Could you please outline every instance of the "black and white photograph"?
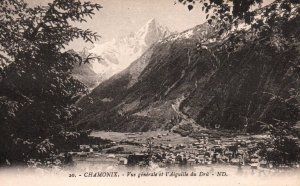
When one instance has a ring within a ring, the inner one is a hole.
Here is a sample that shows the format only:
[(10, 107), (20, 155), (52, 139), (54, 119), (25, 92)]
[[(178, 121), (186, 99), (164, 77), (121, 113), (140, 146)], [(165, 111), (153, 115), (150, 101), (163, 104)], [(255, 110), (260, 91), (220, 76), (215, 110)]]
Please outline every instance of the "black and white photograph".
[(41, 186), (95, 185), (151, 186), (166, 185), (179, 186), (206, 185), (293, 186), (300, 185), (300, 0), (0, 0), (0, 186)]

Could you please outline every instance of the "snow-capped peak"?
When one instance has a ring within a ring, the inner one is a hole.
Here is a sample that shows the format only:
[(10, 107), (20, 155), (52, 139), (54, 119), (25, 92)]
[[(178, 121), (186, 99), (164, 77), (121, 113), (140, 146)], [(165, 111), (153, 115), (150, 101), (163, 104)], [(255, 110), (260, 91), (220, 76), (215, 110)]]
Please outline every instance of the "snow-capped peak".
[(96, 73), (104, 75), (107, 78), (123, 70), (127, 67), (134, 61), (140, 57), (151, 45), (157, 42), (161, 39), (166, 37), (170, 35), (170, 31), (165, 27), (161, 26), (155, 19), (151, 19), (142, 27), (136, 32), (132, 33), (127, 36), (112, 40), (108, 42), (101, 44), (95, 44), (94, 48), (92, 48), (89, 52), (93, 53), (100, 56), (104, 59), (99, 63), (92, 63), (93, 69)]
[(137, 36), (146, 44), (144, 45), (150, 45), (158, 41), (157, 38), (161, 39), (171, 34), (168, 28), (166, 27), (161, 26), (155, 19), (151, 19), (137, 32)]

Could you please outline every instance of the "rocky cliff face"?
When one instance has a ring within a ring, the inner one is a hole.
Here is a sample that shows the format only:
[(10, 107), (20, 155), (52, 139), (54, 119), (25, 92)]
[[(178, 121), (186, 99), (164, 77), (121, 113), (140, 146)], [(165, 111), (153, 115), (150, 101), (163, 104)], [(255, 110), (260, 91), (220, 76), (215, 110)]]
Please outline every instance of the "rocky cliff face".
[[(298, 110), (289, 104), (298, 102), (297, 98), (292, 98), (295, 91), (299, 91), (299, 75), (297, 71), (299, 64), (293, 64), (289, 63), (290, 54), (277, 52), (271, 47), (267, 47), (263, 45), (246, 43), (230, 55), (221, 47), (227, 40), (219, 42), (212, 40), (207, 44), (207, 48), (197, 49), (196, 45), (200, 38), (210, 37), (211, 31), (207, 25), (203, 24), (185, 32), (167, 37), (151, 47), (138, 59), (123, 71), (113, 76), (93, 90), (90, 95), (82, 99), (79, 105), (84, 109), (75, 121), (81, 127), (88, 128), (125, 131), (142, 131), (162, 129), (173, 129), (183, 123), (189, 123), (193, 126), (199, 126), (207, 128), (223, 128), (248, 131), (257, 131), (261, 122), (269, 122), (274, 119), (294, 121), (299, 120)], [(295, 48), (299, 51), (299, 45)]]
[(103, 77), (108, 78), (117, 73), (123, 70), (128, 67), (131, 63), (140, 57), (150, 46), (158, 41), (163, 38), (170, 35), (170, 31), (165, 27), (161, 26), (155, 19), (151, 19), (141, 28), (137, 31), (126, 36), (119, 38), (113, 40), (102, 44), (96, 44), (89, 52), (93, 53), (102, 57), (104, 59), (99, 63), (93, 63), (93, 70), (97, 73), (102, 75)]

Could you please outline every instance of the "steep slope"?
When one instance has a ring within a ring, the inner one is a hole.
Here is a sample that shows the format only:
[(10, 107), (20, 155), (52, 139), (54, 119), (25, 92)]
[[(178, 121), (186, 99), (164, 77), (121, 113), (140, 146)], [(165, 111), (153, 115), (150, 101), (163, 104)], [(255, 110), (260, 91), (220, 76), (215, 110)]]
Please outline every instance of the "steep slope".
[(92, 91), (90, 95), (82, 100), (79, 104), (84, 108), (82, 112), (77, 119), (78, 124), (83, 126), (119, 130), (154, 130), (158, 128), (164, 128), (171, 124), (170, 121), (177, 117), (177, 113), (173, 110), (172, 105), (180, 95), (183, 95), (195, 88), (195, 84), (197, 77), (204, 76), (213, 72), (215, 66), (210, 61), (214, 59), (209, 53), (204, 51), (200, 57), (195, 44), (198, 40), (199, 35), (205, 35), (209, 33), (207, 25), (203, 25), (179, 34), (173, 35), (159, 42), (146, 51), (140, 58), (130, 65), (127, 69), (105, 81)]
[(93, 68), (91, 64), (81, 64), (83, 65), (79, 65), (75, 66), (72, 72), (73, 77), (74, 77), (77, 79), (89, 88), (91, 89), (97, 86), (102, 80), (101, 75), (98, 74), (94, 72), (92, 68)]
[[(290, 102), (297, 102), (297, 99), (290, 99), (285, 102), (279, 100), (290, 98), (293, 90), (299, 91), (299, 74), (294, 71), (299, 64), (290, 64), (289, 59), (289, 54), (283, 53), (276, 53), (273, 48), (258, 44), (254, 45), (249, 43), (242, 46), (234, 53), (228, 56), (226, 51), (222, 47), (227, 41), (218, 42), (211, 40), (207, 47), (199, 51), (196, 47), (199, 38), (208, 37), (212, 34), (207, 25), (203, 24), (185, 32), (171, 36), (155, 44), (125, 70), (99, 85), (88, 97), (83, 98), (79, 104), (83, 109), (76, 121), (79, 127), (110, 130), (129, 131), (141, 131), (161, 129), (173, 129), (184, 123), (190, 123), (193, 127), (200, 126), (211, 128), (223, 128), (248, 131), (258, 131), (259, 122), (269, 122), (274, 119), (294, 121), (299, 120), (297, 109), (292, 107)], [(297, 25), (300, 25), (298, 20)]]

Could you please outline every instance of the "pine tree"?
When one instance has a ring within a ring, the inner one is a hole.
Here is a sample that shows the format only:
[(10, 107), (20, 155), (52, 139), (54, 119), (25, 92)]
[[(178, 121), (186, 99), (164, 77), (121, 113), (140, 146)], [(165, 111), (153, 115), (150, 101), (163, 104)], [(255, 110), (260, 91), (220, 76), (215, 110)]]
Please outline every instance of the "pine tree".
[(79, 55), (73, 52), (63, 50), (67, 44), (77, 38), (81, 38), (87, 42), (93, 42), (99, 38), (98, 34), (86, 29), (81, 29), (73, 26), (72, 22), (85, 22), (87, 18), (91, 17), (95, 11), (100, 9), (101, 5), (88, 2), (83, 2), (79, 0), (55, 0), (46, 6), (37, 6), (32, 8), (22, 0), (6, 0), (0, 2), (0, 57), (1, 61), (0, 66), (0, 148), (0, 164), (26, 163), (32, 159), (35, 161), (47, 162), (52, 155), (57, 153), (61, 150), (58, 143), (64, 143), (59, 139), (63, 139), (69, 136), (74, 136), (78, 135), (67, 131), (71, 128), (71, 119), (78, 109), (74, 104), (76, 101), (86, 90), (85, 86), (71, 76), (71, 72), (75, 64), (87, 63), (90, 59), (84, 59)]

